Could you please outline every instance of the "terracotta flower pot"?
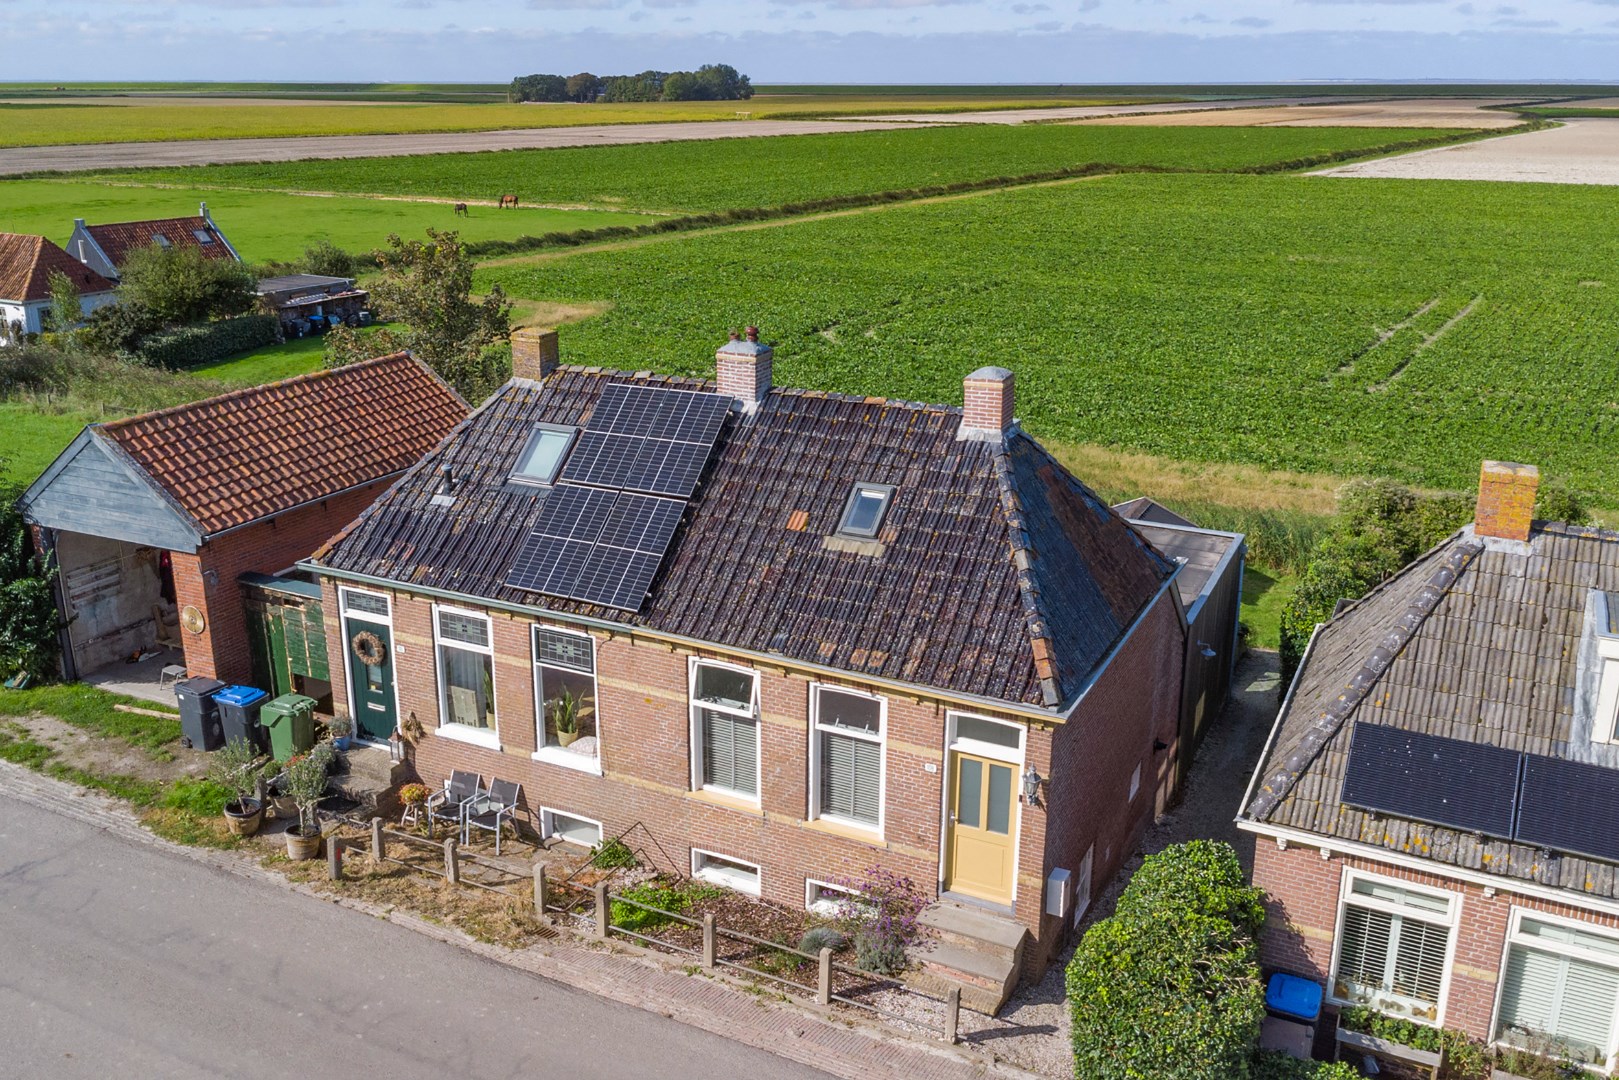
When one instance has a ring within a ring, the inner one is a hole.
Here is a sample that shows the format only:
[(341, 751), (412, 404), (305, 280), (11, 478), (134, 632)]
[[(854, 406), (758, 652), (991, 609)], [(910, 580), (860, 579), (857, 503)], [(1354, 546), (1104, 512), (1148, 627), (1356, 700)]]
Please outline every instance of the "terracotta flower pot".
[(285, 833), (288, 858), (297, 861), (303, 861), (313, 859), (319, 856), (322, 837), (318, 829), (313, 829), (307, 837), (300, 826), (295, 825), (288, 828)]
[(258, 830), (263, 818), (263, 806), (257, 799), (245, 799), (238, 802), (233, 801), (224, 806), (224, 815), (228, 829), (231, 834), (239, 836), (253, 836)]

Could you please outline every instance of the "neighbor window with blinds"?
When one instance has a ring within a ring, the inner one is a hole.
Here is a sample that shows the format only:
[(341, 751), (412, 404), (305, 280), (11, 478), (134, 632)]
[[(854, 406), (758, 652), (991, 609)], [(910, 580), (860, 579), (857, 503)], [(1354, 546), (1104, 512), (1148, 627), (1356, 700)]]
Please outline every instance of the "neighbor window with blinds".
[(1383, 1012), (1400, 1012), (1415, 1020), (1437, 1023), (1454, 920), (1454, 899), (1448, 894), (1427, 891), (1375, 878), (1352, 874), (1344, 897), (1333, 987), (1335, 996), (1340, 1002), (1374, 1004)]
[(1613, 1049), (1615, 1017), (1619, 1006), (1619, 939), (1591, 929), (1518, 911), (1509, 938), (1505, 969), (1501, 979), (1496, 1039), (1526, 1047), (1555, 1043), (1567, 1056), (1582, 1062), (1605, 1065)]
[(759, 798), (759, 734), (756, 673), (707, 661), (693, 661), (691, 672), (691, 699), (694, 757), (694, 786), (753, 799)]
[(813, 686), (813, 730), (810, 750), (812, 817), (831, 819), (874, 830), (881, 827), (884, 701), (880, 698), (828, 686)]
[(492, 636), (490, 620), (486, 616), (447, 608), (434, 608), (434, 630), (441, 695), (441, 723), (472, 733), (494, 735), (495, 719)]

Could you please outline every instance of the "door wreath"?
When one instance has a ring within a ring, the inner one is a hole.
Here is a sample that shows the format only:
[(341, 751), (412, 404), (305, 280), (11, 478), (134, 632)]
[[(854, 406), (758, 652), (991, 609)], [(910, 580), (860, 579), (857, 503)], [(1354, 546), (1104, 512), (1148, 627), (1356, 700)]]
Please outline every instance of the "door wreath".
[(351, 642), (351, 647), (354, 654), (363, 664), (374, 667), (382, 665), (386, 658), (386, 648), (381, 640), (375, 633), (364, 631), (354, 636)]

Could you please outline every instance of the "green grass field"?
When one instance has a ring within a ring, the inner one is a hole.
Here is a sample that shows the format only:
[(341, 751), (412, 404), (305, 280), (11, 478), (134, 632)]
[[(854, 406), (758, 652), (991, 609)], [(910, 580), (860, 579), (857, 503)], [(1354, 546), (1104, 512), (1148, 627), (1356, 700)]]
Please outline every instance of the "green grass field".
[(757, 207), (1056, 170), (1090, 163), (1210, 170), (1242, 169), (1356, 151), (1449, 134), (1425, 129), (1318, 128), (1166, 128), (1103, 125), (973, 126), (701, 142), (146, 170), (113, 175), (132, 182), (240, 188), (463, 198), (516, 191), (526, 202), (688, 212)]
[(472, 206), (467, 217), (455, 217), (451, 204), (343, 197), (327, 198), (260, 192), (122, 186), (76, 180), (0, 181), (0, 231), (42, 234), (59, 243), (66, 243), (78, 216), (94, 223), (196, 214), (199, 202), (207, 201), (212, 216), (246, 261), (292, 260), (322, 237), (349, 251), (367, 251), (384, 246), (389, 232), (420, 237), (428, 226), (458, 230), (465, 239), (477, 240), (641, 223), (652, 219), (631, 213), (527, 208), (501, 211), (493, 207)]
[(1416, 483), (1466, 488), (1484, 457), (1529, 461), (1587, 491), (1619, 491), (1619, 463), (1610, 451), (1619, 435), (1619, 208), (1604, 189), (1570, 186), (1248, 176), (1130, 175), (906, 206), (766, 228), (676, 237), (622, 249), (485, 268), (478, 279), (545, 302), (610, 304), (606, 313), (564, 331), (564, 355), (573, 363), (707, 373), (725, 328), (755, 321), (778, 344), (777, 377), (784, 384), (918, 400), (960, 401), (960, 377), (983, 363), (1003, 363), (1018, 371), (1021, 418), (1041, 438), (1118, 447), (1173, 459), (1234, 462), (1335, 475), (1378, 474)]
[(81, 430), (85, 424), (103, 419), (98, 410), (74, 406), (57, 407), (25, 400), (0, 401), (0, 484), (25, 486), (36, 478)]

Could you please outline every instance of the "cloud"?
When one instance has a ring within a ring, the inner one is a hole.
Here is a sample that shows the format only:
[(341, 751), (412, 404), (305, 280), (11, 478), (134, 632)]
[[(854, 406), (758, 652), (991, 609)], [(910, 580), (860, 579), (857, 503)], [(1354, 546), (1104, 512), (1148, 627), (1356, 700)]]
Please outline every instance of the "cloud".
[(1231, 21), (1231, 25), (1255, 29), (1263, 29), (1273, 25), (1273, 20), (1254, 16), (1245, 16)]
[(1492, 25), (1518, 29), (1552, 29), (1559, 25), (1556, 20), (1544, 19), (1500, 18), (1495, 20)]
[(1051, 10), (1049, 5), (1044, 3), (1037, 3), (1033, 4), (1025, 3), (1016, 3), (1011, 6), (1009, 10), (1015, 14), (1022, 15), (1027, 15)]

